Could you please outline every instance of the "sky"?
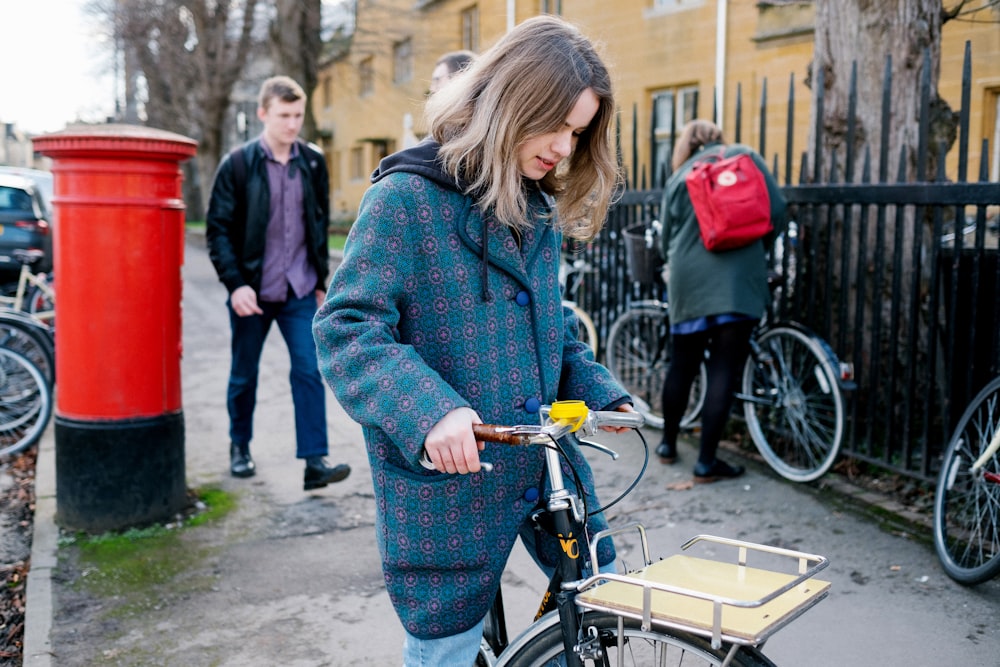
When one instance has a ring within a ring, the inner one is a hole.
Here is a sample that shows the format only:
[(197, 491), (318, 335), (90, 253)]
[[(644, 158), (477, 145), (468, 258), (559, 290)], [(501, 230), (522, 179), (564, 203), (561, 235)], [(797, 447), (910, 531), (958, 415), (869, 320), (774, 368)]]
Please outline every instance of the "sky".
[(4, 85), (0, 89), (0, 122), (14, 123), (19, 130), (35, 134), (56, 132), (75, 120), (102, 121), (114, 111), (114, 85), (111, 70), (110, 48), (103, 45), (90, 17), (82, 12), (87, 0), (0, 0), (0, 61)]

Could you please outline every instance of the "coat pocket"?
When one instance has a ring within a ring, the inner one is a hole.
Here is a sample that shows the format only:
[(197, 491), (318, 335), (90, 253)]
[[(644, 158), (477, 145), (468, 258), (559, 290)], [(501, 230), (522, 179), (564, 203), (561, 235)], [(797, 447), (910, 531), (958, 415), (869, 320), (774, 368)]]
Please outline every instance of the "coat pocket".
[(476, 569), (486, 566), (490, 559), (492, 530), (496, 522), (484, 509), (483, 495), (471, 475), (453, 475), (419, 476), (386, 463), (381, 470), (384, 497), (382, 536), (387, 569), (402, 571), (417, 569), (447, 570), (462, 569)]

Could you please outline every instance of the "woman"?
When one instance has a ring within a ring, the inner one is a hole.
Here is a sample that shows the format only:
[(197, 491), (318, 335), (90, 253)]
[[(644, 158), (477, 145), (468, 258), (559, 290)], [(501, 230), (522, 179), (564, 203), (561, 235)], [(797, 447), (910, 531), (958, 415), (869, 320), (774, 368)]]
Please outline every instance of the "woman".
[[(472, 435), (473, 423), (537, 424), (539, 406), (560, 399), (583, 399), (591, 409), (631, 409), (628, 396), (576, 337), (576, 320), (562, 307), (557, 274), (563, 235), (590, 239), (600, 228), (619, 177), (609, 135), (614, 106), (609, 73), (586, 38), (563, 20), (545, 15), (518, 25), (457, 79), (428, 100), (429, 140), (384, 159), (372, 178), (326, 300), (313, 323), (322, 372), (347, 412), (363, 426), (377, 501), (377, 532), (387, 589), (406, 631), (404, 665), (472, 664), (480, 643), (482, 620), (491, 603), (512, 546), (519, 533), (542, 565), (554, 565), (555, 544), (532, 530), (528, 518), (538, 501), (544, 465), (542, 448), (491, 447), (487, 455), (495, 470), (481, 473), (479, 453), (486, 446)], [(592, 477), (580, 452), (569, 446), (569, 455), (594, 503)], [(598, 566), (613, 563), (613, 546), (604, 547)], [(418, 463), (425, 451), (436, 468), (431, 472)], [(592, 529), (606, 525), (602, 517), (594, 517)]]
[(693, 120), (683, 128), (672, 156), (673, 173), (666, 186), (661, 206), (663, 254), (667, 263), (673, 354), (663, 387), (664, 432), (657, 453), (662, 462), (672, 464), (677, 460), (676, 440), (692, 383), (703, 360), (707, 369), (707, 391), (702, 411), (699, 456), (694, 468), (694, 482), (703, 483), (738, 477), (744, 473), (743, 466), (732, 466), (717, 458), (716, 454), (749, 350), (751, 333), (763, 314), (770, 298), (764, 245), (771, 237), (740, 248), (719, 252), (708, 252), (701, 240), (698, 223), (685, 183), (685, 178), (697, 162), (707, 156), (749, 154), (764, 175), (770, 200), (774, 235), (784, 228), (785, 202), (763, 159), (748, 147), (737, 144), (726, 146), (720, 128), (707, 120)]

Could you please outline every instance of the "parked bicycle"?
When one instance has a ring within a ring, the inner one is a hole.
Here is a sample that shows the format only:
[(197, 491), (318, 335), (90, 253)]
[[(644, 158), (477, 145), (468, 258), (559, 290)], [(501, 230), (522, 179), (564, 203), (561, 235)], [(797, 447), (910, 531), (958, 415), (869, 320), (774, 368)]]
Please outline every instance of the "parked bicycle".
[[(534, 516), (540, 526), (549, 526), (563, 546), (558, 562), (533, 624), (511, 642), (507, 641), (501, 591), (497, 595), (484, 627), (484, 639), (476, 665), (514, 667), (553, 665), (577, 666), (686, 666), (697, 665), (761, 667), (773, 664), (758, 650), (765, 640), (827, 596), (830, 584), (814, 578), (829, 562), (822, 556), (707, 535), (696, 536), (680, 548), (693, 554), (700, 546), (713, 553), (732, 552), (733, 562), (718, 561), (718, 556), (679, 554), (653, 562), (643, 526), (637, 523), (603, 531), (588, 539), (585, 527), (588, 515), (605, 510), (586, 507), (583, 498), (565, 484), (560, 464), (561, 448), (568, 438), (592, 437), (602, 426), (639, 428), (644, 420), (636, 413), (589, 411), (581, 401), (565, 401), (542, 407), (540, 425), (502, 426), (476, 425), (476, 438), (511, 445), (545, 447), (548, 490), (546, 503)], [(586, 574), (585, 556), (596, 565), (598, 542), (632, 530), (639, 534), (644, 565), (630, 572)], [(579, 441), (617, 458), (617, 453), (598, 443)], [(758, 557), (775, 569), (757, 567)], [(640, 479), (642, 472), (621, 497), (625, 496)], [(756, 567), (747, 564), (752, 553)]]
[(21, 353), (40, 369), (50, 387), (55, 384), (55, 350), (52, 330), (43, 322), (27, 313), (0, 308), (0, 346)]
[(595, 325), (591, 317), (577, 302), (579, 291), (585, 275), (596, 271), (583, 257), (571, 258), (564, 256), (560, 264), (559, 282), (563, 287), (563, 306), (570, 308), (579, 321), (579, 336), (581, 341), (590, 345), (596, 358), (599, 351), (599, 339)]
[(53, 405), (52, 389), (36, 365), (22, 354), (11, 349), (0, 347), (0, 458), (15, 454), (27, 448), (41, 437), (52, 415)]
[[(794, 482), (817, 480), (832, 466), (840, 450), (846, 423), (844, 394), (854, 388), (852, 365), (841, 362), (825, 341), (800, 323), (786, 320), (776, 321), (770, 307), (751, 338), (751, 351), (744, 368), (741, 390), (736, 393), (751, 437), (762, 457), (778, 474)], [(624, 231), (631, 279), (659, 286), (663, 299), (635, 300), (610, 328), (605, 358), (609, 369), (633, 396), (634, 403), (651, 427), (662, 428), (662, 387), (671, 359), (669, 308), (660, 268), (658, 221), (649, 226), (640, 225)], [(695, 380), (681, 425), (685, 429), (695, 425), (705, 399), (707, 373), (704, 364)], [(772, 289), (781, 281), (775, 275)]]
[(1000, 376), (985, 386), (972, 400), (959, 420), (945, 451), (937, 482), (934, 507), (933, 535), (936, 552), (947, 575), (959, 583), (973, 585), (986, 581), (1000, 574)]
[(21, 267), (17, 283), (0, 295), (0, 305), (16, 311), (27, 312), (50, 326), (54, 326), (55, 314), (55, 291), (52, 273), (34, 273), (31, 267), (43, 258), (42, 252), (35, 250), (14, 250), (13, 257), (20, 262)]

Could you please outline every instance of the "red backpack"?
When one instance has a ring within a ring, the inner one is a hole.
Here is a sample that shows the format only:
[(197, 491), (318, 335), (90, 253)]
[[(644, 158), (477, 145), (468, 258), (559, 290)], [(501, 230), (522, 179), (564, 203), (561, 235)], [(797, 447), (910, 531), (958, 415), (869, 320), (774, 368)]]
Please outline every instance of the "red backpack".
[(706, 249), (717, 252), (746, 246), (773, 231), (771, 220), (770, 200), (765, 179), (750, 155), (745, 153), (726, 158), (722, 157), (724, 146), (721, 152), (698, 161), (686, 177), (686, 185), (700, 229), (701, 237)]

